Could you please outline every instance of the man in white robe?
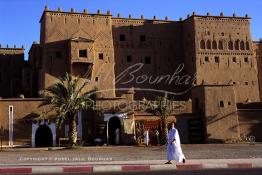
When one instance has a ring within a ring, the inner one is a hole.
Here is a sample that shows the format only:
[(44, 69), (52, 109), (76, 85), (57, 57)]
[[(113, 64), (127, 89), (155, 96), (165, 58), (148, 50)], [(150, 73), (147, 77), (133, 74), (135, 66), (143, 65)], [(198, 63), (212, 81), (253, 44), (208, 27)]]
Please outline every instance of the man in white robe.
[(118, 127), (115, 132), (115, 144), (118, 145), (120, 144), (120, 130)]
[(180, 138), (177, 130), (174, 126), (174, 123), (172, 123), (172, 128), (169, 130), (168, 135), (167, 152), (167, 160), (169, 161), (165, 163), (167, 164), (171, 164), (171, 160), (174, 160), (178, 162), (182, 162), (185, 163), (185, 157), (182, 151), (181, 145), (180, 142)]
[(149, 130), (147, 130), (149, 129), (145, 130), (143, 134), (144, 136), (144, 143), (147, 147), (149, 144)]

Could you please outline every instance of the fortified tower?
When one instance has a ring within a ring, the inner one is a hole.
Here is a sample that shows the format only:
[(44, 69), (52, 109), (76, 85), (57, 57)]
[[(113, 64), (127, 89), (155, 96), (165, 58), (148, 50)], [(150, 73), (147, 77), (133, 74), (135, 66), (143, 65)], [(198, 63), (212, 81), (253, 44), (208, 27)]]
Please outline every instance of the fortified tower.
[[(24, 77), (23, 69), (25, 65), (24, 58), (24, 47), (22, 46), (21, 48), (17, 48), (15, 44), (13, 48), (12, 48), (7, 45), (6, 47), (2, 47), (0, 43), (0, 67), (1, 65), (0, 74), (0, 97), (5, 98), (18, 97), (19, 95), (24, 94), (24, 87), (26, 86), (25, 82), (26, 83), (30, 84), (30, 80), (24, 82), (22, 81)], [(27, 75), (27, 78), (30, 78), (30, 75)]]
[(258, 40), (260, 41), (254, 41), (253, 44), (253, 48), (254, 54), (256, 57), (257, 63), (258, 77), (259, 85), (260, 101), (262, 100), (262, 39)]
[[(224, 16), (222, 12), (219, 16), (213, 16), (209, 13), (205, 16), (198, 15), (194, 14), (184, 21), (186, 26), (191, 25), (190, 30), (187, 31), (188, 37), (184, 42), (191, 41), (190, 47), (185, 50), (187, 66), (187, 69), (193, 68), (197, 75), (196, 84), (199, 85), (233, 85), (236, 97), (236, 102), (257, 102), (260, 100), (259, 96), (257, 62), (255, 56), (254, 56), (252, 40), (250, 32), (250, 19), (247, 14), (245, 17), (238, 17), (234, 13), (232, 17)], [(186, 43), (187, 47), (190, 44)]]
[(112, 34), (111, 15), (109, 11), (103, 15), (99, 9), (97, 14), (89, 14), (86, 9), (82, 13), (78, 13), (73, 9), (69, 12), (63, 12), (61, 8), (56, 11), (51, 11), (46, 8), (40, 20), (41, 26), (40, 47), (42, 47), (42, 66), (39, 77), (43, 77), (38, 88), (42, 89), (48, 87), (55, 81), (57, 77), (63, 76), (65, 72), (69, 72), (77, 76), (81, 77), (83, 81), (91, 81), (87, 87), (86, 91), (95, 90), (101, 91), (101, 97), (115, 97), (114, 86), (114, 79), (115, 75), (114, 70), (114, 52)]

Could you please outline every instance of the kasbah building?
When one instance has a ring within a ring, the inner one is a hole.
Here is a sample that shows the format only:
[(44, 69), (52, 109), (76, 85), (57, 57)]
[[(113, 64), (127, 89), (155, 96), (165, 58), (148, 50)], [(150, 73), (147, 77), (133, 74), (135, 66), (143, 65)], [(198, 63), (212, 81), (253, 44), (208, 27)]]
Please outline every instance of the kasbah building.
[(168, 92), (175, 105), (175, 109), (168, 120), (176, 122), (183, 143), (202, 143), (225, 142), (236, 140), (241, 134), (254, 135), (257, 141), (262, 141), (262, 77), (261, 73), (262, 67), (261, 57), (262, 51), (262, 41), (253, 41), (250, 31), (250, 16), (239, 17), (235, 14), (226, 17), (222, 12), (219, 16), (214, 16), (209, 13), (205, 15), (191, 14), (185, 19), (174, 21), (168, 19), (160, 20), (155, 17), (151, 19), (144, 19), (143, 14), (139, 20), (131, 17), (125, 18), (118, 14), (115, 18), (108, 10), (105, 14), (99, 10), (94, 14), (89, 13), (86, 9), (82, 12), (77, 12), (73, 9), (69, 12), (65, 12), (60, 8), (56, 11), (50, 10), (46, 7), (40, 20), (40, 43), (34, 42), (31, 47), (28, 61), (24, 61), (24, 48), (5, 46), (0, 48), (0, 109), (0, 122), (3, 145), (7, 147), (20, 146), (38, 147), (45, 146), (56, 146), (68, 136), (68, 125), (66, 124), (60, 129), (56, 128), (55, 121), (56, 114), (48, 112), (47, 108), (38, 106), (44, 100), (38, 95), (39, 91), (51, 85), (67, 72), (80, 77), (82, 81), (90, 81), (85, 91), (96, 91), (96, 105), (103, 111), (98, 113), (91, 110), (79, 111), (78, 116), (78, 136), (84, 145), (93, 145), (96, 138), (101, 138), (104, 143), (114, 145), (115, 130), (119, 127), (121, 135), (120, 144), (133, 144), (141, 142), (140, 137), (143, 129), (149, 129), (151, 138), (155, 129), (159, 129), (159, 118), (152, 113), (138, 107), (141, 100), (154, 100), (156, 96), (163, 96), (163, 92)]

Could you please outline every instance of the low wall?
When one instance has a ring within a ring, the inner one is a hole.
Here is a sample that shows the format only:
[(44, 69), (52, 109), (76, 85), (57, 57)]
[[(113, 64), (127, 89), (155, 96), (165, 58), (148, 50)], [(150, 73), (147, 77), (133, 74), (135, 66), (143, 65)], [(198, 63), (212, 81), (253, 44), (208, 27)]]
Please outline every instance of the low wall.
[(239, 121), (240, 131), (241, 134), (250, 135), (251, 135), (255, 136), (256, 140), (256, 141), (261, 142), (262, 140), (262, 109), (242, 109), (243, 110), (238, 110)]

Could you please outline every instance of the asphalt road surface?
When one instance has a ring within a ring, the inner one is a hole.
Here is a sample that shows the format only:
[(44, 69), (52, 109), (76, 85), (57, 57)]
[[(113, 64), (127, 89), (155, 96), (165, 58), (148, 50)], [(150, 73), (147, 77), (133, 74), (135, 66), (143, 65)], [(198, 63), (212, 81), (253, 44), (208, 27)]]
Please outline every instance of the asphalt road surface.
[[(262, 169), (247, 169), (235, 170), (237, 169), (224, 170), (218, 169), (220, 170), (205, 170), (183, 171), (176, 171), (178, 170), (170, 171), (159, 171), (141, 172), (123, 172), (115, 173), (117, 172), (111, 173), (91, 173), (94, 175), (98, 175), (96, 174), (103, 175), (123, 175), (121, 174), (128, 175), (261, 175), (262, 173)], [(87, 173), (86, 174), (80, 173), (76, 173), (74, 174), (81, 175), (91, 175)], [(45, 175), (50, 175), (48, 174), (42, 174)], [(36, 174), (39, 175), (43, 175), (41, 174)], [(69, 173), (72, 174), (74, 173)], [(54, 174), (49, 174), (52, 175)]]

